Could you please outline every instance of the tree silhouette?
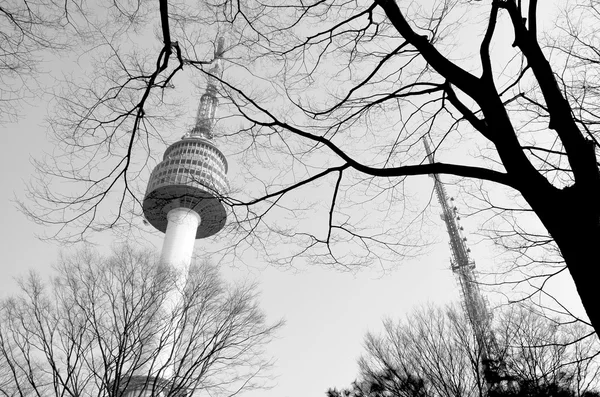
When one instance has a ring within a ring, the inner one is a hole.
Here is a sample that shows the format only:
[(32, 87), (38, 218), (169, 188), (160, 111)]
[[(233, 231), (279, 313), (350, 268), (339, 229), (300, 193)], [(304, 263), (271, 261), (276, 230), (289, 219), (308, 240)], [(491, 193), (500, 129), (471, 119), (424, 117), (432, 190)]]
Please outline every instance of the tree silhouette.
[(60, 259), (56, 269), (56, 276), (49, 282), (44, 282), (34, 273), (22, 279), (20, 295), (2, 300), (0, 310), (0, 394), (7, 396), (123, 396), (132, 390), (150, 390), (153, 395), (172, 396), (191, 395), (198, 391), (234, 395), (243, 390), (263, 386), (268, 379), (269, 360), (264, 356), (263, 349), (281, 324), (268, 324), (257, 303), (255, 289), (251, 286), (224, 284), (214, 267), (206, 263), (192, 265), (183, 284), (181, 275), (171, 268), (155, 263), (151, 253), (142, 253), (126, 247), (116, 251), (109, 257), (102, 257), (88, 250)]
[[(60, 226), (51, 237), (70, 241), (84, 239), (92, 231), (136, 225), (143, 185), (139, 177), (147, 174), (181, 109), (169, 95), (183, 68), (208, 73), (212, 47), (206, 44), (224, 31), (229, 35), (228, 64), (220, 88), (224, 110), (218, 137), (241, 164), (239, 191), (221, 199), (232, 209), (232, 255), (247, 249), (258, 251), (274, 263), (287, 265), (305, 257), (319, 263), (347, 267), (377, 263), (384, 267), (416, 252), (427, 242), (422, 205), (411, 204), (412, 176), (440, 173), (468, 179), (474, 185), (470, 191), (495, 222), (487, 222), (490, 237), (533, 262), (559, 266), (569, 270), (592, 325), (600, 329), (593, 264), (600, 235), (600, 176), (596, 159), (597, 135), (595, 72), (597, 32), (589, 20), (598, 17), (596, 1), (590, 0), (568, 10), (559, 30), (540, 32), (538, 1), (497, 0), (484, 2), (441, 0), (429, 8), (388, 0), (347, 2), (325, 1), (288, 5), (264, 0), (206, 3), (160, 0), (158, 10), (140, 2), (140, 12), (160, 25), (160, 43), (146, 51), (121, 46), (136, 32), (128, 28), (105, 39), (100, 59), (86, 81), (71, 82), (61, 96), (52, 124), (60, 155), (40, 164), (40, 179), (33, 182), (31, 199), (24, 209), (36, 221)], [(424, 136), (433, 140), (436, 162), (427, 164), (420, 141)], [(320, 222), (298, 222), (309, 214), (316, 214)]]
[(385, 321), (382, 335), (367, 334), (365, 341), (365, 352), (359, 361), (359, 378), (346, 390), (329, 389), (328, 394), (334, 396), (373, 397), (480, 396), (596, 396), (598, 384), (598, 367), (596, 358), (600, 350), (595, 336), (588, 337), (580, 324), (560, 325), (526, 308), (511, 307), (496, 318), (495, 329), (500, 350), (494, 354), (504, 363), (506, 376), (494, 385), (487, 385), (482, 373), (481, 358), (481, 349), (473, 335), (465, 315), (452, 307), (442, 308), (427, 307), (408, 315), (405, 320), (399, 322)]

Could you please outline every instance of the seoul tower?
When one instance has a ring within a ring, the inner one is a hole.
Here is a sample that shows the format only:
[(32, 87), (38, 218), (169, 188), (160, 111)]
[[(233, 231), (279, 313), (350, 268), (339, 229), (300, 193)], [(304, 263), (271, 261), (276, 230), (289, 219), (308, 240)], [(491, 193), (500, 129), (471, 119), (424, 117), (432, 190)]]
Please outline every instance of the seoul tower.
[(181, 139), (168, 147), (164, 154), (163, 159), (152, 171), (143, 203), (144, 216), (151, 225), (165, 234), (160, 260), (164, 264), (187, 267), (191, 261), (195, 240), (214, 235), (224, 227), (226, 220), (226, 211), (220, 199), (228, 190), (227, 172), (228, 168), (226, 158), (213, 142), (213, 130), (218, 103), (217, 92), (217, 84), (223, 73), (222, 58), (224, 51), (224, 39), (220, 37), (214, 56), (213, 64), (210, 70), (206, 91), (201, 97), (194, 125)]

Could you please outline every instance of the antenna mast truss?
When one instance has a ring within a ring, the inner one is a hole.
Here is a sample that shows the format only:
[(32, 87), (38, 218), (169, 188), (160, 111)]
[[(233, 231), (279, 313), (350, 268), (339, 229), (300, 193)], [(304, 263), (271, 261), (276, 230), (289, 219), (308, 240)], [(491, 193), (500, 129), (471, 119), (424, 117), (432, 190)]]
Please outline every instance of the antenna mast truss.
[[(481, 364), (485, 381), (488, 387), (493, 387), (504, 379), (504, 363), (500, 356), (500, 352), (491, 325), (492, 316), (483, 297), (478, 284), (475, 269), (475, 262), (469, 257), (470, 250), (466, 244), (466, 237), (462, 235), (463, 228), (460, 224), (460, 217), (457, 213), (457, 207), (453, 204), (454, 198), (448, 199), (444, 186), (437, 174), (433, 174), (435, 190), (438, 200), (442, 208), (441, 218), (445, 223), (450, 238), (449, 243), (451, 251), (451, 269), (455, 274), (461, 289), (462, 304), (473, 331), (476, 340), (481, 350)], [(425, 147), (429, 163), (434, 164), (434, 158), (426, 138), (422, 138)]]

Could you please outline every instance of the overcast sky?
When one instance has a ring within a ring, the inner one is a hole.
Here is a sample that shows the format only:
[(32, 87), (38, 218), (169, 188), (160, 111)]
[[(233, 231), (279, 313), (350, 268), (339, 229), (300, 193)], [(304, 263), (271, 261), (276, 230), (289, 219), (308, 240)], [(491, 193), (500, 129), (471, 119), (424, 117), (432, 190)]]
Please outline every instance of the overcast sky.
[[(273, 268), (258, 259), (253, 267), (223, 266), (222, 271), (226, 279), (248, 278), (257, 281), (262, 292), (262, 306), (268, 317), (274, 321), (283, 317), (287, 323), (268, 350), (276, 361), (273, 373), (277, 376), (275, 387), (270, 390), (250, 392), (245, 395), (256, 397), (295, 397), (322, 396), (328, 387), (345, 387), (357, 376), (356, 360), (362, 352), (362, 340), (366, 330), (377, 331), (384, 317), (400, 318), (419, 305), (430, 303), (443, 304), (458, 300), (458, 286), (449, 268), (449, 250), (443, 222), (439, 219), (435, 239), (427, 254), (416, 259), (395, 264), (395, 270), (384, 274), (378, 269), (366, 269), (354, 274), (312, 265), (301, 267), (295, 271)], [(25, 199), (24, 185), (30, 180), (33, 169), (30, 160), (52, 150), (46, 132), (44, 121), (48, 107), (47, 102), (32, 99), (23, 119), (17, 123), (0, 126), (0, 132), (3, 139), (3, 154), (0, 158), (0, 180), (4, 183), (0, 193), (0, 202), (4, 208), (0, 238), (3, 255), (0, 265), (0, 290), (4, 296), (16, 290), (15, 278), (32, 269), (48, 276), (61, 248), (54, 244), (40, 241), (35, 234), (43, 234), (43, 228), (27, 220), (16, 208), (14, 197)], [(552, 292), (577, 313), (582, 313), (578, 298), (567, 276), (552, 283)], [(481, 269), (492, 268), (496, 265), (495, 250), (481, 242), (471, 245), (473, 257)], [(114, 240), (109, 232), (97, 237), (100, 251), (107, 251)], [(140, 246), (160, 248), (160, 235), (147, 241), (139, 242)], [(419, 176), (417, 183), (431, 190), (433, 179)], [(465, 226), (467, 236), (477, 226), (466, 221)], [(436, 202), (432, 214), (440, 210)]]
[[(356, 361), (362, 350), (361, 343), (366, 330), (377, 330), (384, 317), (400, 317), (419, 305), (429, 302), (442, 304), (458, 299), (457, 285), (448, 266), (449, 251), (441, 233), (439, 245), (432, 247), (431, 254), (417, 260), (398, 264), (397, 270), (389, 274), (383, 274), (377, 269), (360, 271), (357, 275), (315, 266), (307, 266), (296, 271), (277, 269), (258, 262), (254, 268), (223, 267), (223, 275), (227, 280), (246, 278), (257, 281), (262, 292), (261, 300), (263, 309), (271, 320), (286, 319), (286, 325), (269, 348), (269, 352), (277, 362), (273, 372), (277, 376), (276, 387), (268, 391), (248, 392), (249, 396), (287, 396), (294, 397), (322, 395), (329, 386), (346, 386), (357, 376)], [(16, 125), (8, 125), (1, 129), (10, 150), (1, 159), (2, 180), (6, 184), (1, 193), (5, 210), (0, 239), (4, 256), (0, 264), (0, 291), (6, 294), (16, 290), (15, 278), (32, 268), (48, 276), (61, 248), (37, 239), (36, 234), (43, 233), (43, 229), (29, 221), (17, 211), (13, 202), (13, 194), (20, 198), (24, 195), (23, 186), (33, 169), (29, 157), (49, 148), (46, 142), (45, 129), (36, 118), (41, 112), (32, 112), (30, 117)], [(100, 250), (106, 252), (113, 240), (108, 233), (98, 239)], [(160, 246), (160, 238), (143, 244)], [(432, 180), (424, 176), (423, 183), (431, 184)]]
[[(248, 392), (249, 397), (291, 397), (322, 396), (328, 387), (348, 385), (357, 375), (356, 360), (362, 352), (362, 340), (366, 330), (377, 331), (384, 317), (400, 318), (417, 306), (429, 303), (442, 304), (458, 300), (458, 286), (449, 267), (449, 250), (443, 222), (439, 219), (438, 242), (431, 247), (430, 253), (415, 260), (398, 263), (395, 271), (383, 275), (379, 269), (363, 270), (355, 274), (313, 266), (306, 266), (295, 271), (278, 269), (257, 261), (254, 267), (222, 267), (224, 278), (231, 279), (248, 278), (257, 281), (262, 292), (261, 305), (271, 320), (284, 318), (287, 322), (275, 341), (269, 346), (269, 352), (276, 361), (273, 373), (277, 376), (276, 385), (272, 390)], [(2, 244), (3, 259), (0, 263), (0, 290), (5, 294), (17, 289), (14, 278), (32, 269), (48, 275), (61, 247), (38, 240), (36, 234), (44, 233), (42, 228), (27, 220), (15, 207), (13, 196), (24, 197), (24, 185), (33, 169), (29, 158), (50, 149), (41, 117), (46, 110), (42, 103), (29, 113), (26, 120), (2, 128), (6, 151), (0, 160), (1, 178), (5, 185), (0, 194), (4, 210), (0, 240)], [(489, 246), (481, 243), (471, 245), (473, 257), (481, 268), (494, 266), (494, 259)], [(568, 279), (564, 279), (559, 283), (555, 281), (553, 291), (560, 294), (565, 302), (580, 311), (578, 300)], [(108, 232), (98, 238), (99, 249), (105, 252), (114, 240)], [(139, 244), (159, 247), (161, 238)], [(421, 177), (418, 181), (431, 187), (433, 182), (431, 178)], [(201, 249), (202, 239), (195, 244)], [(437, 202), (434, 211), (440, 211)]]

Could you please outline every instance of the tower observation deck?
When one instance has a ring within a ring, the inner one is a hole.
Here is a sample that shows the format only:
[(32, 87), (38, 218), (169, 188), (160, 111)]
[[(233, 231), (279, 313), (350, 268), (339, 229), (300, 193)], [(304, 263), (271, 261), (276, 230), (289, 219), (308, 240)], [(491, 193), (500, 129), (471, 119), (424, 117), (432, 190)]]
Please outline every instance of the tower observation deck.
[(222, 76), (222, 58), (224, 50), (224, 40), (220, 37), (217, 47), (206, 90), (201, 98), (194, 125), (181, 139), (168, 147), (164, 154), (163, 159), (153, 170), (150, 177), (143, 203), (144, 216), (151, 225), (165, 234), (161, 255), (161, 262), (177, 266), (190, 264), (195, 240), (214, 235), (224, 227), (227, 215), (221, 198), (229, 189), (227, 177), (228, 166), (226, 158), (213, 142), (213, 130), (218, 102), (216, 80)]

